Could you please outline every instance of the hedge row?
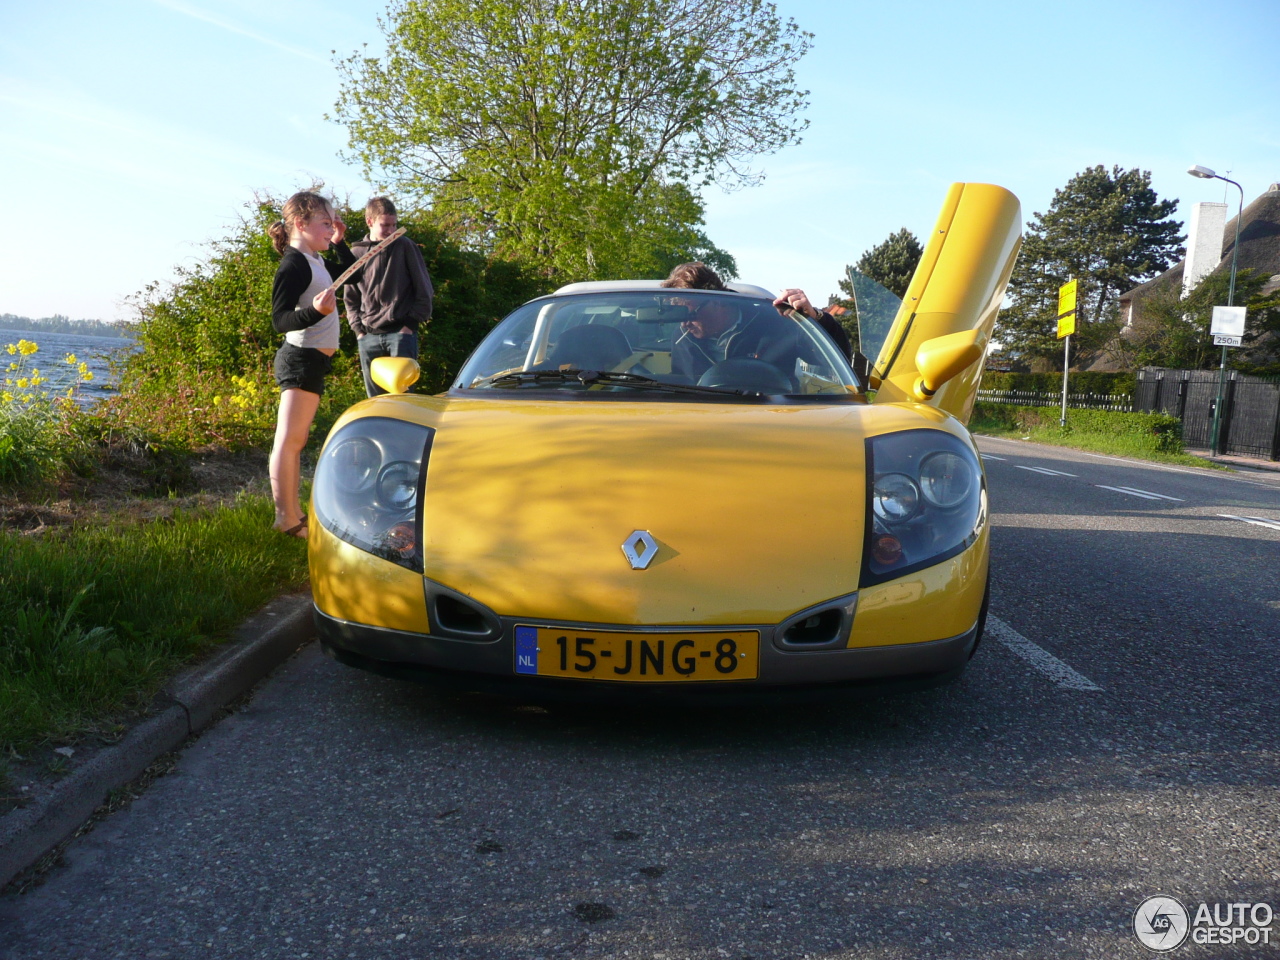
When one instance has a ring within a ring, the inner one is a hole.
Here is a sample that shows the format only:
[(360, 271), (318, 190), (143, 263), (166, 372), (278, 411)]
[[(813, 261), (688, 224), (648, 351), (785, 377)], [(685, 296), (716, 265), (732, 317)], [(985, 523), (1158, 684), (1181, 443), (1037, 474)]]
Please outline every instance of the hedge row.
[[(1014, 373), (986, 371), (980, 385), (982, 389), (1006, 391), (1025, 391), (1060, 392), (1062, 387), (1062, 373)], [(1115, 395), (1132, 395), (1136, 382), (1136, 376), (1130, 372), (1110, 373), (1084, 371), (1068, 373), (1068, 392), (1073, 393), (1089, 393)]]
[[(1183, 452), (1182, 425), (1178, 418), (1163, 414), (1133, 413), (1078, 409), (1069, 409), (1067, 434), (1089, 434), (1128, 438), (1141, 448), (1152, 452), (1175, 454)], [(1017, 430), (1026, 433), (1049, 431), (1062, 434), (1060, 407), (1030, 407), (1007, 404), (979, 402), (975, 406), (969, 425), (972, 430), (993, 429)]]

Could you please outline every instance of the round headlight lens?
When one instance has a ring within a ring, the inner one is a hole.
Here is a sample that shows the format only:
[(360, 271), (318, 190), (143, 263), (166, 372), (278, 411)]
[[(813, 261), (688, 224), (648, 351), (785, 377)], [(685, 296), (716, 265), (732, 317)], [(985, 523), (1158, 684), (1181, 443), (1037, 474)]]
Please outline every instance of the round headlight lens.
[(395, 461), (383, 468), (377, 478), (377, 498), (388, 509), (398, 511), (411, 509), (416, 501), (419, 472), (419, 465), (406, 461)]
[(328, 455), (333, 468), (333, 479), (336, 486), (346, 493), (357, 493), (369, 487), (376, 477), (382, 458), (382, 452), (373, 441), (366, 437), (353, 437), (337, 445)]
[(873, 491), (873, 510), (878, 517), (887, 523), (897, 523), (905, 521), (914, 515), (919, 505), (920, 492), (914, 481), (908, 476), (898, 473), (890, 473), (876, 478)]
[(966, 501), (973, 488), (975, 479), (971, 465), (966, 459), (952, 452), (937, 452), (923, 460), (920, 471), (920, 488), (924, 496), (931, 504), (944, 509), (952, 508)]

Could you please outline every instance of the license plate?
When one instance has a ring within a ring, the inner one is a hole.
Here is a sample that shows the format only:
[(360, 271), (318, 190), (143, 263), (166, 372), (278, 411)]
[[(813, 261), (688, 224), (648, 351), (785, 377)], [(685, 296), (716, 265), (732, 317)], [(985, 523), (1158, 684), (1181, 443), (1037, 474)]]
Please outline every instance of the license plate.
[(515, 628), (517, 674), (604, 681), (641, 682), (661, 682), (754, 680), (758, 677), (759, 635), (757, 631), (634, 633), (519, 626)]

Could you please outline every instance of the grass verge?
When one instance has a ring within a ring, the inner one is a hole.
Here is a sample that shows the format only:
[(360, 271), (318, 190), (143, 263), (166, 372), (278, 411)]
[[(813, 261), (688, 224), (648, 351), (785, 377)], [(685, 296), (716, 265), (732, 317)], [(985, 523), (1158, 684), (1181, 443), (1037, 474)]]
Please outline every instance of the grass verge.
[(305, 542), (272, 531), (273, 510), (267, 497), (245, 494), (226, 507), (182, 512), (147, 523), (121, 522), (69, 527), (36, 537), (0, 531), (0, 748), (7, 754), (41, 742), (64, 741), (111, 725), (130, 712), (142, 709), (180, 665), (213, 646), (253, 611), (284, 590), (299, 587), (306, 579)]
[(969, 425), (971, 431), (999, 437), (1013, 438), (1156, 462), (1219, 469), (1228, 469), (1183, 452), (1180, 420), (1166, 415), (1090, 410), (1068, 410), (1066, 429), (1060, 425), (1060, 407), (1031, 407), (979, 402), (975, 406)]

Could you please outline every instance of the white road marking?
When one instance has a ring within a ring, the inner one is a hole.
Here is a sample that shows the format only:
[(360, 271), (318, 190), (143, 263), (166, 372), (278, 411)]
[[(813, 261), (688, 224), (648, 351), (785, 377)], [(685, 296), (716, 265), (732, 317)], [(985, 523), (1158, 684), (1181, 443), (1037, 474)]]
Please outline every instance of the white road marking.
[[(1277, 484), (1244, 479), (1229, 472), (1214, 470), (1208, 467), (1177, 467), (1151, 461), (1093, 453), (1086, 451), (1071, 449), (1071, 454), (1129, 464), (1147, 469), (1180, 473), (1203, 477), (1274, 488)], [(1003, 437), (975, 433), (974, 436), (990, 441), (1028, 446), (1026, 442)], [(1241, 467), (1241, 469), (1251, 469), (1258, 473), (1257, 468)], [(1037, 446), (1052, 446), (1045, 443)]]
[(1135, 488), (1127, 487), (1120, 487), (1095, 484), (1096, 487), (1146, 499), (1174, 501), (1175, 502), (1186, 502), (1181, 498), (1177, 498)]
[(1266, 527), (1271, 529), (1280, 530), (1280, 521), (1268, 518), (1256, 517), (1247, 517), (1222, 514), (1218, 514), (1219, 517), (1241, 521), (1250, 524)]
[(992, 460), (1003, 461), (1008, 458), (1005, 458), (983, 453), (984, 454), (980, 454), (981, 458), (985, 460)]
[(1176, 502), (1185, 502), (1182, 498), (1178, 498), (1136, 488), (1125, 486), (1116, 488), (1122, 491)]
[(1145, 499), (1154, 500), (1161, 499), (1153, 494), (1147, 494), (1105, 485), (1094, 485), (1102, 489), (1107, 489), (1116, 492), (1124, 493), (1133, 496), (1137, 496)]
[(1075, 478), (1077, 475), (1040, 467), (1032, 467), (1020, 465), (1015, 465), (1017, 468), (1045, 475), (1054, 476), (1070, 477)]
[(1005, 622), (994, 616), (988, 615), (985, 634), (1003, 645), (1022, 658), (1060, 687), (1078, 691), (1101, 692), (1102, 688), (1036, 644), (1024, 637)]

